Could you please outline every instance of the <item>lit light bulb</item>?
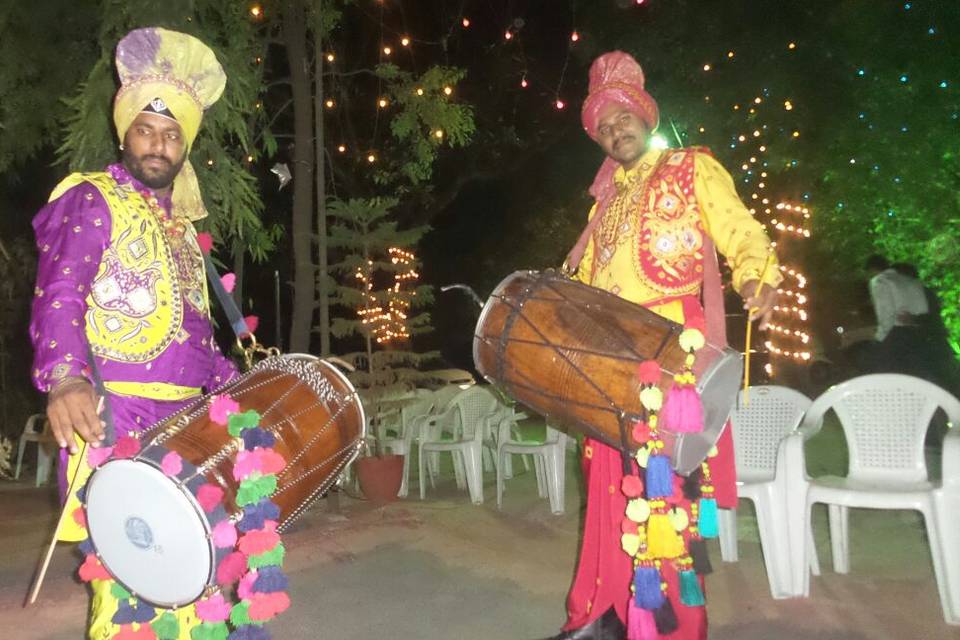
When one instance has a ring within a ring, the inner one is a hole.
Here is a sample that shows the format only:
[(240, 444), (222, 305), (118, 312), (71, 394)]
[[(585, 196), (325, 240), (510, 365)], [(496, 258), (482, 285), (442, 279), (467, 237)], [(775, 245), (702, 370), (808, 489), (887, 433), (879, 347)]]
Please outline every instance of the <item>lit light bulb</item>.
[(346, 146), (342, 144), (341, 144), (337, 147), (338, 151), (338, 152), (343, 153), (346, 151)]
[(668, 141), (663, 136), (657, 135), (652, 135), (649, 140), (648, 145), (653, 149), (661, 150), (669, 148)]
[(565, 108), (565, 103), (561, 100), (559, 98), (555, 101), (555, 105), (556, 109), (561, 110)]
[(711, 69), (712, 68), (710, 64), (704, 64), (703, 67), (703, 71), (710, 71)]
[(573, 31), (571, 34), (570, 38), (572, 42), (577, 42), (580, 38), (580, 37), (577, 31)]
[(525, 76), (521, 79), (521, 81), (520, 86), (523, 88), (527, 88), (528, 86), (528, 82)]
[(464, 17), (461, 22), (461, 23), (464, 28), (468, 28), (469, 27), (471, 23), (469, 19), (470, 18)]
[(368, 154), (367, 159), (369, 163), (373, 163), (376, 161), (376, 157), (373, 153), (369, 153), (371, 154)]
[(327, 61), (332, 63), (335, 59), (335, 54), (333, 53), (328, 53), (326, 57)]
[(335, 104), (334, 100), (328, 98), (325, 102), (325, 106), (328, 108), (332, 108), (336, 105)]
[(388, 105), (388, 101), (384, 98), (380, 98), (378, 102), (378, 106), (381, 108), (384, 108)]
[(733, 58), (735, 54), (734, 51), (728, 51), (727, 54), (728, 59)]
[(387, 46), (383, 48), (383, 53), (388, 56), (392, 54), (392, 48), (388, 46)]
[(796, 43), (792, 42), (791, 41), (788, 45), (788, 49), (792, 50), (796, 48)]
[(424, 94), (424, 89), (419, 87), (416, 90), (416, 94), (419, 96), (423, 96)]
[(255, 4), (250, 7), (250, 14), (255, 18), (259, 19), (263, 14), (263, 7), (259, 4)]
[(798, 130), (794, 130), (796, 131), (793, 131), (792, 136), (793, 138), (797, 138), (800, 136), (800, 132)]
[(444, 131), (437, 129), (434, 134), (436, 138), (441, 139), (442, 139), (444, 135)]
[(405, 47), (409, 46), (411, 40), (407, 37), (403, 37), (401, 40), (401, 45)]
[(784, 106), (785, 110), (789, 111), (793, 109), (792, 101), (788, 100), (787, 99), (784, 103)]
[(506, 40), (510, 40), (514, 37), (512, 31), (508, 30), (506, 31), (505, 32), (504, 37)]
[(448, 96), (449, 96), (453, 93), (453, 89), (449, 86), (445, 86), (443, 89), (443, 93)]

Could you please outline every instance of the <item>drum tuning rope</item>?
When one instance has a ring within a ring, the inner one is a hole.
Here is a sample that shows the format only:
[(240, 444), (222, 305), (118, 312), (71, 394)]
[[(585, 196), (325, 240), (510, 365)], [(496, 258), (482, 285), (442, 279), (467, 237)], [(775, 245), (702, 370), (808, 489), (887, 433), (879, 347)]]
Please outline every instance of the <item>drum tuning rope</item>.
[[(753, 307), (748, 310), (746, 322), (746, 331), (744, 361), (743, 400), (744, 407), (749, 405), (750, 367), (750, 359), (752, 347), (751, 343), (752, 339), (752, 327), (753, 315), (757, 308)], [(761, 294), (765, 279), (774, 257), (771, 249), (768, 254), (757, 285), (754, 296), (757, 296)]]

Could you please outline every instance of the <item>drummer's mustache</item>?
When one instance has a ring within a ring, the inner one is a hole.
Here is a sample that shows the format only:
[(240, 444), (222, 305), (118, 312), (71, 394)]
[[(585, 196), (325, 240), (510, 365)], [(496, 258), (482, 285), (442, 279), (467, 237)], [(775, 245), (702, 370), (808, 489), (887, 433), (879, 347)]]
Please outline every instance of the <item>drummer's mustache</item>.
[(613, 148), (616, 149), (622, 142), (627, 141), (632, 141), (636, 138), (630, 135), (625, 135), (618, 138), (614, 141)]

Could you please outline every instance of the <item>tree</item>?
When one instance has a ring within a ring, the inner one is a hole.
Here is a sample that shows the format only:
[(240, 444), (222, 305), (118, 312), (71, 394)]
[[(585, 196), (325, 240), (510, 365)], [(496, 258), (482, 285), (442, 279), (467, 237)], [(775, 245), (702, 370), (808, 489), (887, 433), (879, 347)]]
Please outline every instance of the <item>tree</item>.
[(332, 301), (345, 312), (333, 321), (330, 331), (338, 338), (360, 337), (364, 351), (346, 356), (366, 364), (366, 371), (355, 377), (360, 386), (383, 389), (398, 384), (410, 384), (416, 380), (416, 366), (436, 356), (432, 353), (416, 353), (408, 348), (410, 336), (430, 331), (430, 314), (422, 310), (433, 302), (432, 287), (416, 284), (417, 262), (405, 248), (413, 247), (429, 229), (425, 226), (401, 230), (389, 214), (398, 201), (394, 198), (332, 200), (326, 208), (331, 218), (329, 245), (343, 256), (329, 267), (331, 272), (340, 276), (340, 282), (333, 291)]

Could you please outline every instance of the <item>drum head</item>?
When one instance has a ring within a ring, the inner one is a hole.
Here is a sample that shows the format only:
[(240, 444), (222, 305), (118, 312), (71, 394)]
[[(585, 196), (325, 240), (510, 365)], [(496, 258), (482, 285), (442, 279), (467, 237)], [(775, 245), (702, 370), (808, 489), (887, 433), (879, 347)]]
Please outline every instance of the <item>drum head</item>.
[(703, 432), (679, 434), (672, 456), (672, 465), (677, 472), (683, 475), (688, 475), (700, 465), (721, 436), (736, 398), (738, 389), (742, 379), (743, 365), (741, 355), (728, 347), (722, 351), (719, 356), (699, 378), (698, 385), (704, 410), (704, 427)]
[(164, 607), (182, 606), (196, 600), (210, 581), (214, 552), (209, 536), (209, 526), (203, 512), (189, 491), (182, 489), (161, 471), (145, 463), (131, 460), (116, 460), (108, 462), (94, 472), (89, 481), (86, 494), (87, 521), (91, 540), (104, 565), (112, 575), (130, 591), (146, 601)]

